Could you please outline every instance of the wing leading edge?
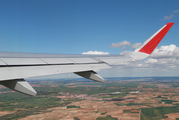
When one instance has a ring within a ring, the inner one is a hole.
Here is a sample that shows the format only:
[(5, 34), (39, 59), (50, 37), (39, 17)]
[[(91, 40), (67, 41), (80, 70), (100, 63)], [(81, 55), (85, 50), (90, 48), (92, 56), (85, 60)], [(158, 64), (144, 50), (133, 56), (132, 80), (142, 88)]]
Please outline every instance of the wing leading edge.
[(91, 55), (69, 55), (47, 54), (43, 54), (15, 53), (11, 53), (1, 52), (0, 55), (0, 84), (1, 84), (9, 88), (14, 90), (25, 94), (34, 96), (37, 94), (35, 90), (31, 87), (31, 85), (24, 80), (25, 78), (48, 75), (66, 73), (72, 72), (78, 75), (86, 78), (92, 80), (100, 82), (104, 82), (104, 79), (99, 75), (95, 72), (101, 69), (106, 69), (111, 67), (108, 64), (122, 63), (128, 61), (134, 61), (138, 60), (143, 59), (149, 56), (153, 51), (165, 35), (173, 25), (175, 23), (168, 23), (165, 25), (154, 34), (148, 39), (138, 48), (127, 56), (111, 55), (98, 56), (94, 55), (90, 56)]

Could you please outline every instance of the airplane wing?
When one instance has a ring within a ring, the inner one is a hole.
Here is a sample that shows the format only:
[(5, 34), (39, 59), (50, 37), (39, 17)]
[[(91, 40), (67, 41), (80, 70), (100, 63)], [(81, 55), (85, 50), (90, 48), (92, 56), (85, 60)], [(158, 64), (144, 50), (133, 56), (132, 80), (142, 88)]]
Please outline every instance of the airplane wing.
[(105, 69), (110, 68), (109, 64), (121, 63), (123, 62), (130, 61), (134, 61), (138, 60), (143, 59), (149, 56), (153, 51), (165, 35), (173, 25), (175, 23), (168, 23), (165, 25), (154, 34), (141, 45), (141, 46), (131, 53), (125, 56), (115, 55), (80, 55), (70, 55), (48, 54), (44, 54), (22, 53), (16, 53), (4, 52), (0, 52), (0, 84), (1, 84), (9, 88), (14, 90), (25, 94), (34, 96), (38, 93), (33, 89), (29, 83), (25, 81), (25, 78), (48, 75), (66, 73), (72, 72), (78, 75), (86, 78), (92, 80), (100, 82), (104, 82), (104, 79), (95, 72), (101, 69)]

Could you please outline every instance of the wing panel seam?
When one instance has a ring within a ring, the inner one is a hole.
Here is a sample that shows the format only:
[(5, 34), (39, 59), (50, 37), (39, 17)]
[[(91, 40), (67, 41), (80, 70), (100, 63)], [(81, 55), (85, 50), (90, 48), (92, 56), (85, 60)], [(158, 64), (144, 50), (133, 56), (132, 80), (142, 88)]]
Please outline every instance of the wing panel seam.
[(92, 64), (107, 64), (104, 62), (99, 62), (97, 63), (74, 63), (60, 64), (36, 64), (22, 65), (0, 65), (0, 67), (20, 67), (33, 66), (46, 66), (59, 65), (79, 65)]

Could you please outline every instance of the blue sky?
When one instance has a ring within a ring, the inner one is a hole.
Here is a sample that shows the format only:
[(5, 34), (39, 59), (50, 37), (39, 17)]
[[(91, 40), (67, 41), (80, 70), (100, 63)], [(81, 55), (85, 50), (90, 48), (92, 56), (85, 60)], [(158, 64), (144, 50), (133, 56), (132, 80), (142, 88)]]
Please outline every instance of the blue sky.
[[(173, 0), (172, 1), (166, 0), (122, 0), (58, 0), (0, 0), (0, 51), (24, 52), (43, 53), (50, 53), (79, 54), (90, 51), (98, 51), (107, 52), (111, 54), (118, 54), (124, 51), (119, 48), (108, 47), (113, 43), (118, 43), (125, 40), (130, 42), (132, 44), (143, 42), (164, 25), (169, 22), (175, 22), (174, 25), (159, 45), (159, 46), (168, 46), (172, 44), (176, 45), (177, 49), (179, 46), (179, 0)], [(129, 50), (134, 50), (129, 46), (124, 46)], [(175, 69), (175, 75), (177, 74)]]

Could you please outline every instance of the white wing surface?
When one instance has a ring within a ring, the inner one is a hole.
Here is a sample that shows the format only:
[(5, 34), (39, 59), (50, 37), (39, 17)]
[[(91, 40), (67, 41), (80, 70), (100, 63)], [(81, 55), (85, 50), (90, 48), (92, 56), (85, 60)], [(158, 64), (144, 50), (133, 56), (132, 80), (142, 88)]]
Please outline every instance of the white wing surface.
[(168, 31), (172, 26), (175, 23), (168, 23), (165, 25), (147, 40), (138, 48), (127, 56), (111, 55), (105, 55), (101, 56), (97, 55), (68, 55), (48, 54), (44, 54), (22, 53), (16, 53), (4, 52), (0, 52), (0, 84), (1, 84), (9, 88), (22, 93), (34, 96), (36, 95), (36, 91), (31, 87), (31, 85), (24, 80), (25, 78), (48, 75), (66, 73), (72, 72), (78, 75), (86, 78), (89, 79), (100, 82), (105, 82), (103, 81), (105, 80), (94, 71), (98, 71), (101, 69), (106, 69), (111, 67), (107, 64), (110, 64), (121, 63), (129, 61), (134, 61), (138, 60), (143, 59), (149, 56)]

